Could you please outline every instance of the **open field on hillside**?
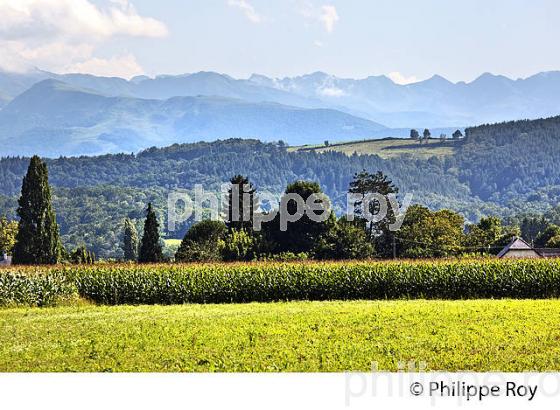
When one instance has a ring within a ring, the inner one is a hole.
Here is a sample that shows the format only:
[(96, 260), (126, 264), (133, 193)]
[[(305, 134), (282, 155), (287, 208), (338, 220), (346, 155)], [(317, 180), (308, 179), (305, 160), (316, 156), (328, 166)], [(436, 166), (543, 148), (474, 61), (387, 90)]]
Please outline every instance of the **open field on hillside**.
[(289, 371), (322, 372), (354, 370), (369, 371), (373, 362), (378, 362), (379, 369), (397, 371), (401, 361), (425, 362), (429, 371), (487, 371), (560, 370), (560, 300), (529, 301), (525, 300), (431, 301), (414, 301), (300, 302), (257, 304), (104, 307), (94, 306), (0, 309), (0, 372), (25, 371), (161, 371), (165, 372), (186, 371), (261, 371), (266, 372)]
[(340, 143), (333, 143), (327, 147), (323, 145), (313, 145), (289, 148), (293, 151), (302, 150), (313, 150), (321, 153), (329, 151), (341, 152), (347, 155), (352, 155), (356, 153), (360, 155), (370, 154), (374, 154), (384, 158), (393, 158), (407, 154), (419, 159), (426, 159), (434, 156), (441, 157), (452, 155), (455, 149), (455, 141), (449, 140), (443, 143), (438, 139), (430, 139), (428, 143), (420, 144), (409, 139), (382, 139), (380, 140), (371, 140)]

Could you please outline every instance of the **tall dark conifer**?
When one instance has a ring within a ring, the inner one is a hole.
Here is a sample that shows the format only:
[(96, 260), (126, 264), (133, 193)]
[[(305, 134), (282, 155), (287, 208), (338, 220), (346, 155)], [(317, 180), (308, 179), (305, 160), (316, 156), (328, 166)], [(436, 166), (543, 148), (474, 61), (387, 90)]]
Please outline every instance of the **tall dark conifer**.
[(137, 261), (138, 257), (138, 236), (136, 228), (132, 221), (128, 218), (126, 218), (124, 224), (124, 234), (123, 241), (124, 261)]
[(226, 223), (227, 227), (231, 230), (244, 230), (247, 232), (252, 232), (255, 207), (259, 207), (255, 202), (255, 195), (256, 191), (253, 185), (248, 178), (241, 175), (236, 175), (230, 180), (231, 186), (228, 192), (228, 215)]
[[(371, 174), (364, 170), (354, 175), (354, 179), (350, 184), (349, 193), (360, 195), (362, 199), (355, 202), (355, 209), (354, 214), (358, 224), (362, 224), (366, 231), (367, 236), (373, 241), (377, 252), (382, 256), (387, 257), (391, 256), (394, 233), (390, 230), (389, 225), (395, 223), (396, 217), (391, 206), (388, 206), (385, 218), (378, 222), (367, 221), (363, 213), (362, 204), (368, 194), (381, 194), (387, 198), (389, 194), (398, 194), (399, 190), (388, 177), (379, 171), (374, 174)], [(369, 213), (373, 216), (379, 213), (381, 204), (377, 201), (371, 201), (369, 204)]]
[(150, 202), (147, 211), (147, 216), (145, 222), (139, 257), (139, 262), (144, 263), (155, 263), (163, 261), (163, 253), (159, 235), (159, 224), (157, 220), (157, 217)]
[(59, 232), (55, 214), (51, 202), (51, 195), (49, 183), (47, 165), (37, 156), (33, 156), (30, 162), (27, 173), (23, 180), (21, 195), (17, 212), (20, 219), (18, 233), (16, 237), (16, 244), (13, 251), (13, 263), (18, 264), (55, 264), (60, 261), (61, 249), (59, 238)]

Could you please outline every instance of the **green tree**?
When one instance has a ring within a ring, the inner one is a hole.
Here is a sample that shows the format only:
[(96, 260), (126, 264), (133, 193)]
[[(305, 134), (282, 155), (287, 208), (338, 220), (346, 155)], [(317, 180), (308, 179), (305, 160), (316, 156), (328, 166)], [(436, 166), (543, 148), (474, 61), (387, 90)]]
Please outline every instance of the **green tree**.
[(248, 178), (241, 175), (236, 175), (230, 180), (231, 186), (228, 192), (228, 212), (227, 225), (229, 229), (244, 230), (251, 233), (253, 229), (253, 221), (255, 205), (255, 194), (256, 190)]
[(13, 263), (18, 264), (55, 264), (60, 261), (61, 249), (59, 238), (59, 232), (55, 214), (51, 202), (51, 192), (48, 180), (48, 172), (46, 164), (37, 156), (32, 156), (27, 173), (23, 180), (21, 195), (17, 212), (19, 218), (18, 231), (13, 252)]
[(423, 134), (423, 140), (427, 143), (431, 136), (431, 133), (429, 129), (424, 129)]
[(480, 218), (482, 219), (476, 224), (468, 225), (465, 240), (465, 246), (474, 251), (477, 251), (481, 253), (496, 253), (496, 249), (500, 247), (499, 243), (502, 243), (502, 238), (505, 234), (501, 219), (494, 216)]
[[(365, 170), (355, 174), (353, 180), (350, 184), (349, 191), (352, 194), (359, 195), (361, 198), (354, 203), (354, 212), (356, 223), (364, 228), (368, 239), (373, 243), (376, 250), (381, 256), (388, 257), (392, 255), (392, 246), (394, 233), (389, 229), (389, 225), (395, 223), (396, 217), (391, 207), (388, 207), (386, 216), (383, 220), (376, 222), (367, 220), (363, 214), (363, 202), (369, 194), (379, 194), (386, 197), (390, 194), (397, 194), (399, 190), (392, 181), (380, 171), (372, 174)], [(369, 206), (369, 215), (376, 216), (380, 211), (380, 205), (378, 201), (370, 201)]]
[(136, 228), (132, 221), (127, 217), (124, 222), (124, 234), (123, 241), (124, 261), (138, 261), (138, 236)]
[(163, 252), (159, 234), (159, 225), (156, 214), (150, 202), (148, 205), (147, 214), (144, 226), (144, 231), (141, 243), (139, 258), (139, 262), (144, 263), (157, 263), (163, 261)]
[(232, 230), (226, 235), (224, 239), (219, 241), (219, 247), (223, 260), (228, 261), (247, 261), (254, 260), (257, 256), (257, 237), (248, 233), (244, 230)]
[(462, 132), (460, 130), (456, 130), (452, 135), (452, 138), (456, 140), (462, 138), (463, 136)]
[(14, 246), (16, 242), (16, 238), (18, 229), (18, 221), (10, 221), (4, 216), (0, 218), (0, 252), (5, 252), (11, 255)]
[(87, 249), (84, 245), (82, 245), (75, 249), (75, 251), (70, 255), (70, 259), (72, 263), (77, 264), (93, 264), (95, 261), (95, 254)]
[(185, 235), (175, 255), (175, 261), (180, 262), (192, 262), (215, 261), (221, 260), (221, 251), (220, 246), (221, 242), (228, 232), (226, 225), (222, 221), (203, 220), (191, 226)]
[(463, 231), (464, 218), (460, 215), (452, 211), (444, 209), (439, 211), (433, 212), (427, 208), (419, 205), (412, 205), (408, 210), (402, 226), (398, 233), (398, 254), (403, 257), (415, 258), (420, 257), (426, 258), (431, 257), (443, 257), (455, 255), (462, 253), (464, 240)]
[(319, 259), (347, 260), (348, 259), (367, 259), (373, 257), (375, 252), (372, 244), (369, 240), (364, 230), (355, 224), (348, 221), (343, 217), (331, 225), (327, 233), (320, 238), (314, 253), (314, 256)]
[(544, 216), (527, 216), (522, 219), (520, 226), (522, 238), (530, 243), (534, 243), (538, 237), (540, 235), (546, 230), (549, 225), (549, 223)]
[[(549, 247), (549, 243), (553, 238), (560, 237), (560, 227), (556, 225), (551, 224), (540, 233), (537, 237), (534, 244), (537, 247), (541, 248), (545, 247)], [(551, 246), (554, 247), (556, 246)]]
[(560, 234), (549, 239), (545, 246), (547, 248), (560, 248)]
[(415, 129), (411, 129), (410, 132), (410, 138), (414, 140), (418, 140), (420, 136), (418, 131)]
[[(321, 237), (328, 229), (326, 221), (313, 221), (307, 213), (296, 221), (288, 223), (286, 231), (282, 231), (280, 225), (280, 216), (276, 215), (275, 219), (269, 223), (264, 224), (264, 230), (267, 240), (273, 244), (274, 252), (311, 253)], [(324, 195), (318, 183), (309, 181), (304, 181), (300, 180), (288, 185), (280, 202), (286, 202), (286, 207), (287, 211), (290, 215), (294, 215), (298, 211), (296, 202), (292, 199), (288, 199), (290, 194), (297, 194), (304, 202), (309, 199), (311, 195), (317, 194), (320, 199), (316, 203), (319, 209), (311, 211), (318, 217), (330, 218), (330, 202), (327, 196)], [(325, 217), (324, 212), (329, 214)], [(304, 210), (299, 209), (300, 212)]]

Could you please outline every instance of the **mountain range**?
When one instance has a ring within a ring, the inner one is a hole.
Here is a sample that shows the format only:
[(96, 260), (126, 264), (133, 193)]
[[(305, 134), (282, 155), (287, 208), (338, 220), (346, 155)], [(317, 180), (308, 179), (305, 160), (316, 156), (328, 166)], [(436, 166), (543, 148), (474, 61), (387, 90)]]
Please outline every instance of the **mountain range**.
[(219, 96), (174, 97), (167, 99), (149, 99), (115, 96), (110, 97), (88, 89), (81, 89), (56, 80), (43, 80), (14, 99), (0, 111), (0, 140), (2, 144), (1, 155), (31, 155), (35, 153), (50, 157), (125, 152), (136, 152), (147, 147), (170, 145), (174, 143), (225, 138), (244, 138), (260, 136), (266, 141), (286, 140), (293, 144), (303, 144), (307, 142), (322, 142), (327, 138), (338, 140), (368, 137), (386, 128), (382, 125), (338, 111), (329, 109), (309, 109), (268, 102), (255, 102)]
[(57, 74), (35, 70), (27, 73), (0, 73), (0, 155), (27, 154), (34, 152), (49, 156), (93, 154), (138, 150), (150, 146), (234, 137), (253, 137), (268, 141), (281, 139), (290, 144), (317, 144), (327, 140), (338, 141), (391, 136), (405, 136), (410, 128), (431, 128), (432, 134), (478, 124), (552, 116), (560, 113), (560, 72), (547, 72), (516, 80), (486, 73), (473, 81), (453, 83), (440, 76), (408, 85), (398, 85), (385, 76), (373, 76), (363, 79), (344, 79), (320, 72), (296, 77), (272, 78), (255, 74), (247, 79), (236, 79), (227, 75), (209, 72), (180, 75), (165, 75), (152, 78), (141, 76), (129, 80), (81, 74)]

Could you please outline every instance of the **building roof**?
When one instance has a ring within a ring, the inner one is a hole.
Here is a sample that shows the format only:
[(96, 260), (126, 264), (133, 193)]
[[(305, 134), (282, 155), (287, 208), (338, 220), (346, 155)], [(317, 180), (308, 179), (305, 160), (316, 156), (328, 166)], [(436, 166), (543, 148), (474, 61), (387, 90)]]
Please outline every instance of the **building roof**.
[(539, 252), (535, 249), (523, 239), (518, 237), (514, 237), (512, 241), (505, 247), (500, 252), (497, 256), (500, 258), (502, 257), (510, 251), (515, 250), (523, 250), (534, 251), (538, 253)]
[(560, 257), (560, 249), (556, 248), (538, 248), (536, 249), (535, 249), (541, 256), (546, 257)]

